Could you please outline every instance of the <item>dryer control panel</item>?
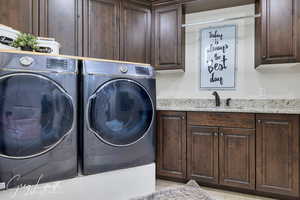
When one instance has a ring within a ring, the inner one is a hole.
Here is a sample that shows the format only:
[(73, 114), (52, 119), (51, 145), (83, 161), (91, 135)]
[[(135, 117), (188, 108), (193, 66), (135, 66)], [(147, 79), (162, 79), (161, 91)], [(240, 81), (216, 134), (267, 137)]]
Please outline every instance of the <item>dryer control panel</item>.
[(68, 72), (77, 73), (78, 71), (77, 61), (73, 59), (66, 58), (57, 56), (48, 56), (28, 54), (10, 53), (1, 53), (0, 56), (0, 70), (5, 70), (28, 71), (36, 71), (57, 73), (64, 72), (62, 73)]
[(68, 65), (69, 67), (68, 60), (69, 59), (62, 59), (52, 58), (48, 58), (47, 61), (47, 68), (50, 69), (55, 69), (68, 70)]
[(145, 67), (136, 66), (135, 69), (137, 74), (142, 75), (144, 75), (149, 76), (150, 75), (150, 71), (149, 68)]
[(83, 63), (84, 69), (84, 73), (92, 75), (93, 74), (113, 75), (120, 76), (130, 76), (150, 78), (154, 78), (155, 76), (155, 71), (151, 66), (134, 64), (122, 63), (118, 63), (102, 61), (84, 61)]

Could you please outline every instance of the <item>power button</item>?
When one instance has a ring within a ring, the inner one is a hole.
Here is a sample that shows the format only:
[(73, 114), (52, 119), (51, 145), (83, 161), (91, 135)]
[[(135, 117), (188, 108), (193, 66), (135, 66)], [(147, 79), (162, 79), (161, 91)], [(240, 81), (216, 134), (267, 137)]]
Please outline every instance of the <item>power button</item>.
[(120, 72), (123, 73), (127, 73), (128, 71), (128, 67), (126, 66), (121, 66), (120, 68)]
[(24, 65), (22, 66), (27, 67), (31, 65), (34, 61), (34, 59), (30, 57), (26, 56), (25, 57), (21, 57), (19, 61), (20, 61), (21, 65)]

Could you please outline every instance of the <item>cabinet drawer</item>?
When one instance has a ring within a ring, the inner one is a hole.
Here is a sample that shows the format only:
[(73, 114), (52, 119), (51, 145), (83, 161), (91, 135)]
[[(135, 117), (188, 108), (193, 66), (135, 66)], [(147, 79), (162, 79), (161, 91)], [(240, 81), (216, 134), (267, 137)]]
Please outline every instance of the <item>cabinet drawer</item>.
[(208, 126), (228, 127), (235, 128), (245, 128), (254, 129), (255, 127), (255, 116), (254, 114), (242, 113), (222, 113), (202, 112), (188, 112), (187, 117), (187, 121), (189, 125)]

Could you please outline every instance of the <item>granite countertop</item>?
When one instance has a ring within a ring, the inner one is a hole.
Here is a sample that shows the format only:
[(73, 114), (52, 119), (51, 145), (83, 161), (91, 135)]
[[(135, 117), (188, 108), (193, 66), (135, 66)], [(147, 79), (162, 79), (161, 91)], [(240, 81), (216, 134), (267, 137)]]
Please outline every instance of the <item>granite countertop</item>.
[(214, 99), (157, 99), (157, 110), (183, 111), (195, 111), (218, 112), (230, 112), (253, 113), (271, 113), (294, 114), (300, 114), (300, 99), (232, 99), (230, 103), (230, 107), (226, 106), (225, 100), (221, 99), (221, 106), (216, 108)]

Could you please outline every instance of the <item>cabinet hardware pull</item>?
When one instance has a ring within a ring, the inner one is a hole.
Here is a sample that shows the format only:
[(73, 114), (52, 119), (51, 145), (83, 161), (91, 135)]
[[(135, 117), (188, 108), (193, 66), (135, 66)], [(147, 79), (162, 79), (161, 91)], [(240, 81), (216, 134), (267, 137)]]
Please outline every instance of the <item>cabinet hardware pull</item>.
[(259, 120), (256, 122), (260, 123), (263, 121)]
[(218, 133), (214, 133), (214, 136), (218, 136)]
[(266, 59), (266, 56), (262, 56), (263, 59)]
[(183, 120), (186, 118), (183, 116), (182, 119)]
[(220, 136), (224, 136), (224, 133), (220, 133)]

